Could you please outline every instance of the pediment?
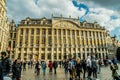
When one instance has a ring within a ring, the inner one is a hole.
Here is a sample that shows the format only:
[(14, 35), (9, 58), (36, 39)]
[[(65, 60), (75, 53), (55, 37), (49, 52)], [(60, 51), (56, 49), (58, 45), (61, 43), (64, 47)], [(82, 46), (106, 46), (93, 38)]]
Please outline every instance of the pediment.
[(79, 29), (79, 27), (76, 23), (68, 21), (59, 21), (53, 24), (54, 29), (55, 28), (61, 28), (74, 29)]

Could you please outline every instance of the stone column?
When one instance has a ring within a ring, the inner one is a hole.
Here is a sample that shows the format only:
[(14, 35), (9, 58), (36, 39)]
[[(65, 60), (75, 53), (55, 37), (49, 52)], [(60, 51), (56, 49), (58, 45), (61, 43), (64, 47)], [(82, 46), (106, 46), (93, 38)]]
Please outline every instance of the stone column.
[(48, 56), (47, 52), (48, 44), (47, 46), (48, 42), (48, 29), (45, 29), (46, 33), (46, 37), (45, 48), (45, 60), (47, 60), (47, 56)]
[(58, 61), (59, 57), (59, 53), (58, 48), (59, 48), (59, 44), (58, 39), (59, 41), (58, 34), (58, 29), (56, 29), (57, 31), (56, 38), (57, 36), (57, 45), (56, 49), (57, 49), (56, 54), (56, 58)]
[(41, 51), (42, 45), (41, 46), (42, 40), (42, 28), (40, 28), (40, 33), (39, 37), (40, 35), (39, 42), (39, 59), (43, 59), (41, 58), (42, 52), (41, 54), (42, 49)]
[(53, 62), (54, 58), (54, 30), (56, 29), (52, 28), (52, 48), (51, 59)]
[(62, 61), (64, 58), (63, 47), (63, 29), (61, 29), (61, 53)]

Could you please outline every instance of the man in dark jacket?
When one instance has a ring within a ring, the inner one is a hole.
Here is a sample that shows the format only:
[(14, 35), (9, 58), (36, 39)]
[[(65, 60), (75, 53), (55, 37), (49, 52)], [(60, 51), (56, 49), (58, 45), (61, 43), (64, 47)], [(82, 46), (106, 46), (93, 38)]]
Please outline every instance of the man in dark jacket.
[(10, 72), (11, 67), (10, 60), (8, 56), (7, 52), (3, 51), (5, 52), (1, 52), (2, 61), (1, 62), (2, 68), (2, 72), (3, 78), (6, 76), (8, 76)]
[(19, 59), (15, 60), (12, 66), (13, 78), (13, 80), (20, 80), (21, 74), (21, 65), (19, 64), (19, 60), (17, 60)]
[(58, 66), (57, 61), (55, 61), (53, 62), (54, 74), (56, 74), (56, 70)]
[(3, 80), (2, 72), (2, 68), (1, 59), (0, 61), (0, 80)]

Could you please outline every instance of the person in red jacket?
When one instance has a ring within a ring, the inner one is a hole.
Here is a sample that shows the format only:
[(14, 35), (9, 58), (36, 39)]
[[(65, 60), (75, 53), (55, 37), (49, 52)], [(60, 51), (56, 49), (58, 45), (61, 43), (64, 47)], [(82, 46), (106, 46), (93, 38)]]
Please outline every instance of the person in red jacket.
[(49, 61), (48, 68), (49, 66), (49, 72), (52, 72), (53, 65), (52, 61)]

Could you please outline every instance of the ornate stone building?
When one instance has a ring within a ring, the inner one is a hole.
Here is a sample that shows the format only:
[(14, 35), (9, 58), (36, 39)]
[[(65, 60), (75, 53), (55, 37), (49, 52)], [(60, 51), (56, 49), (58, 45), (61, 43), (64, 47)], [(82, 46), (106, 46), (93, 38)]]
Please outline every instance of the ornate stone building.
[(9, 25), (9, 31), (10, 35), (9, 40), (10, 54), (10, 58), (13, 59), (14, 59), (15, 55), (14, 57), (15, 53), (16, 41), (17, 28), (15, 22), (12, 20)]
[(112, 38), (108, 32), (107, 36), (107, 40), (106, 38), (107, 43), (107, 47), (109, 55), (108, 53), (108, 57), (111, 58), (112, 58), (116, 56), (116, 52), (118, 47), (119, 47), (119, 41), (117, 40), (117, 36), (115, 34)]
[(15, 57), (18, 58), (18, 57), (22, 59), (22, 60), (27, 59), (27, 60), (32, 59), (36, 59), (36, 58), (40, 59), (49, 60), (55, 60), (53, 59), (59, 60), (66, 59), (70, 57), (76, 58), (77, 57), (83, 58), (84, 56), (86, 57), (91, 54), (94, 53), (96, 57), (101, 58), (105, 58), (108, 53), (106, 38), (107, 38), (107, 33), (104, 27), (103, 27), (96, 23), (98, 22), (91, 23), (85, 22), (87, 21), (81, 22), (79, 22), (79, 19), (70, 18), (58, 17), (52, 17), (52, 19), (48, 19), (44, 17), (45, 18), (39, 19), (35, 19), (27, 17), (27, 18), (21, 21), (18, 25), (17, 35), (16, 42), (16, 52)]
[(6, 11), (6, 0), (0, 0), (0, 53), (2, 51), (6, 51), (6, 49), (8, 45), (8, 41), (9, 35), (8, 36), (9, 32), (9, 27), (7, 22)]

